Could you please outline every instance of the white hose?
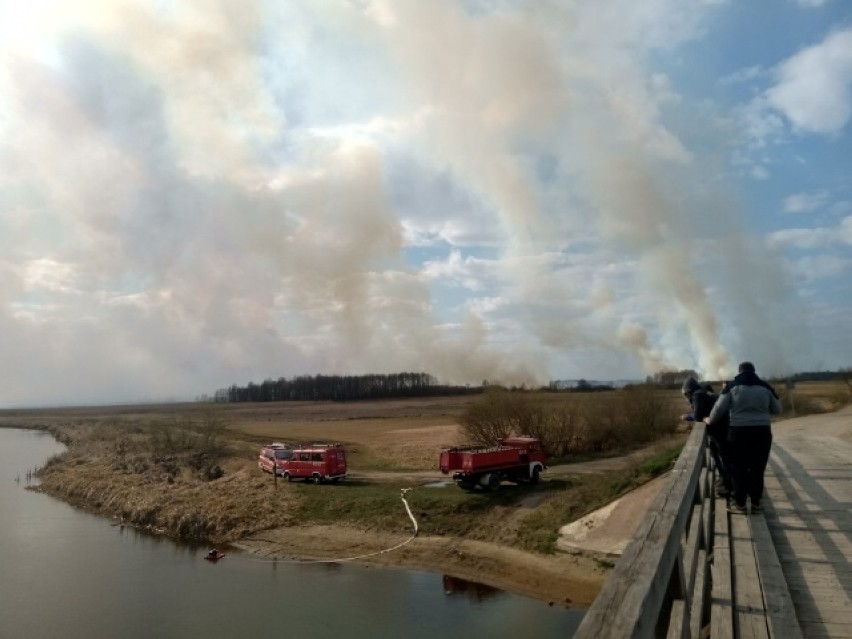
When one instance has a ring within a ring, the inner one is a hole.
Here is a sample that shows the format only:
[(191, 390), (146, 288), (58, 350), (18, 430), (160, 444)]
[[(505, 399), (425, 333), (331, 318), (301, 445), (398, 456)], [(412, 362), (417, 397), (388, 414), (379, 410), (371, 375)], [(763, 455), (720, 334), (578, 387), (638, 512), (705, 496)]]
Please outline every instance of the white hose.
[(406, 492), (413, 490), (413, 487), (401, 489), (401, 493), (400, 497), (404, 505), (408, 515), (412, 522), (414, 531), (410, 538), (392, 547), (369, 553), (350, 557), (330, 559), (280, 559), (276, 558), (272, 559), (246, 558), (253, 561), (296, 563), (335, 563), (353, 561), (383, 554), (396, 550), (408, 544), (418, 535), (419, 527), (415, 518), (405, 497)]

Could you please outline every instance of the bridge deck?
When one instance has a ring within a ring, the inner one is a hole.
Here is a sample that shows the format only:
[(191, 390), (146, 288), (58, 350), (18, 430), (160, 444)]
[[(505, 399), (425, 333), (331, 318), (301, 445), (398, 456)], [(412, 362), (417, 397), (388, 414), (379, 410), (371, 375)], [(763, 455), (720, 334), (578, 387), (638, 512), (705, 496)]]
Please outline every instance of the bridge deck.
[(852, 439), (852, 411), (846, 409), (838, 413), (780, 422), (774, 426), (774, 443), (766, 480), (766, 521), (803, 635), (807, 638), (852, 637)]
[(786, 420), (773, 425), (774, 441), (766, 481), (765, 512), (761, 515), (729, 514), (713, 489), (713, 468), (707, 465), (703, 426), (695, 428), (669, 477), (577, 631), (578, 639), (676, 637), (723, 639), (792, 639), (852, 636), (852, 406), (834, 414)]

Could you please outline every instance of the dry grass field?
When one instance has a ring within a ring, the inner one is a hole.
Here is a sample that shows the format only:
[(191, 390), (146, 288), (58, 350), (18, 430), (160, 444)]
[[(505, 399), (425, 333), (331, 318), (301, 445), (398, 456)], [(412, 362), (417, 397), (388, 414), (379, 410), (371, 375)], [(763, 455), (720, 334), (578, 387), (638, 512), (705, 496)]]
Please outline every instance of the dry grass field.
[(295, 442), (313, 441), (342, 443), (348, 447), (350, 465), (356, 469), (399, 471), (422, 470), (436, 470), (440, 447), (460, 443), (462, 438), (459, 428), (459, 418), (474, 399), (471, 395), (456, 397), (336, 403), (278, 403), (271, 409), (265, 404), (252, 404), (226, 409), (229, 428), (251, 443), (263, 443), (272, 441)]
[(194, 403), (31, 409), (0, 411), (0, 426), (19, 426), (34, 428), (63, 425), (102, 424), (130, 427), (158, 422), (196, 422), (212, 418), (221, 419), (230, 433), (229, 438), (237, 456), (254, 458), (260, 445), (273, 441), (295, 442), (340, 442), (347, 445), (351, 467), (363, 470), (437, 470), (438, 455), (442, 446), (460, 443), (459, 418), (475, 397), (470, 396), (450, 397), (352, 402), (295, 402), (228, 404), (200, 404)]

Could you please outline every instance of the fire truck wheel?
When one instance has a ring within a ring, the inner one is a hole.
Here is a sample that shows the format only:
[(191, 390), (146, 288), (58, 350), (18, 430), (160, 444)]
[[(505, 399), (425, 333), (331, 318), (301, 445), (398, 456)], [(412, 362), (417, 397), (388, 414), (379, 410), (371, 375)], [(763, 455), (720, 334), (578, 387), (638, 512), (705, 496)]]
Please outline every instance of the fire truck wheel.
[(494, 491), (498, 490), (501, 482), (499, 475), (497, 473), (493, 473), (488, 476), (487, 481), (487, 486), (489, 490)]
[(540, 480), (540, 469), (539, 467), (535, 467), (532, 472), (531, 478), (530, 479), (530, 483), (533, 484), (538, 484)]
[(320, 484), (321, 482), (321, 476), (319, 475), (314, 475), (311, 477), (311, 481), (315, 484)]
[(284, 479), (285, 477), (286, 481), (290, 482), (292, 481), (292, 477), (290, 473), (289, 472), (285, 472), (284, 475)]

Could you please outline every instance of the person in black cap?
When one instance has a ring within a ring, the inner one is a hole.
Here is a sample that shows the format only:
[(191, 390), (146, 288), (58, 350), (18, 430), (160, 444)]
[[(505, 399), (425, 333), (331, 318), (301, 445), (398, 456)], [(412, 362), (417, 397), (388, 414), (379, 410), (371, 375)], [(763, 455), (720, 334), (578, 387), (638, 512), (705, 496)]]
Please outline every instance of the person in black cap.
[(778, 396), (772, 386), (758, 377), (753, 363), (747, 361), (739, 364), (739, 373), (724, 389), (709, 416), (704, 420), (710, 427), (721, 422), (725, 415), (729, 416), (729, 431), (730, 456), (733, 466), (733, 502), (728, 508), (730, 513), (747, 514), (746, 499), (750, 498), (752, 514), (762, 512), (761, 499), (764, 488), (764, 475), (770, 452), (772, 439), (771, 426), (771, 415), (780, 413), (782, 409)]

